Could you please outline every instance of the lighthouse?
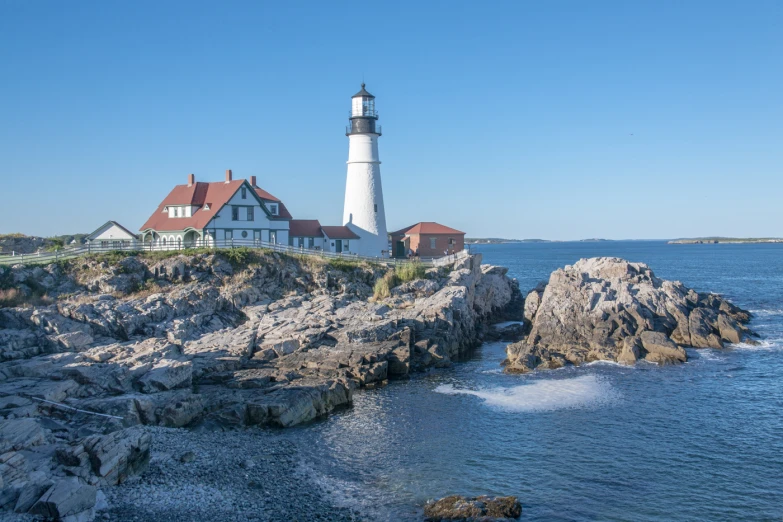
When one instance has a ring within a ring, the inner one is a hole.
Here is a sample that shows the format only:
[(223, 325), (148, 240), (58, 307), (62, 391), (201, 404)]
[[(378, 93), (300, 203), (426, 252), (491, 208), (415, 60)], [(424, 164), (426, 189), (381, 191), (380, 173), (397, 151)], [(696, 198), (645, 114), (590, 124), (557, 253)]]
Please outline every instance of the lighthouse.
[(352, 97), (350, 124), (345, 131), (349, 141), (349, 151), (347, 165), (347, 174), (343, 220), (344, 224), (360, 237), (358, 254), (377, 257), (389, 249), (385, 215), (378, 149), (378, 139), (381, 134), (381, 126), (376, 126), (378, 117), (375, 107), (375, 97), (367, 91), (363, 82), (360, 91)]

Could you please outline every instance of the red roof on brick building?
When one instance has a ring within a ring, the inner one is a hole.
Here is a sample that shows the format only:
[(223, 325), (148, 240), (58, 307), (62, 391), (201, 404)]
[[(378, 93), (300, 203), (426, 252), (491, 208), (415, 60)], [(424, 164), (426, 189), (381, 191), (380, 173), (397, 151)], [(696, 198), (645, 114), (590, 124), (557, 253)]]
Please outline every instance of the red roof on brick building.
[(435, 222), (420, 222), (416, 224), (391, 233), (389, 233), (394, 236), (401, 235), (433, 234), (442, 234), (463, 235), (466, 233), (440, 224)]

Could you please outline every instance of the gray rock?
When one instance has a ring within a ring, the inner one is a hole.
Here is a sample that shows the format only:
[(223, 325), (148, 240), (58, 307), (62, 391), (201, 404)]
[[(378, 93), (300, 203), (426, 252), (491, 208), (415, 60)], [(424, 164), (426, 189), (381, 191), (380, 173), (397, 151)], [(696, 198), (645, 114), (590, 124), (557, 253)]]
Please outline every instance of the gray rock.
[(46, 518), (59, 520), (74, 517), (69, 520), (92, 520), (96, 500), (97, 488), (80, 482), (76, 476), (60, 480), (50, 487), (32, 507), (29, 512)]
[(663, 364), (683, 362), (688, 358), (681, 345), (699, 348), (722, 348), (724, 341), (737, 342), (753, 334), (744, 324), (750, 319), (749, 314), (714, 294), (699, 294), (679, 283), (658, 279), (646, 265), (615, 258), (581, 259), (575, 264), (553, 272), (546, 287), (541, 285), (527, 295), (525, 306), (525, 318), (532, 323), (527, 339), (507, 346), (506, 370), (512, 372), (529, 371), (536, 368), (556, 368), (566, 364), (579, 364), (595, 360), (608, 360), (631, 364), (641, 358)]

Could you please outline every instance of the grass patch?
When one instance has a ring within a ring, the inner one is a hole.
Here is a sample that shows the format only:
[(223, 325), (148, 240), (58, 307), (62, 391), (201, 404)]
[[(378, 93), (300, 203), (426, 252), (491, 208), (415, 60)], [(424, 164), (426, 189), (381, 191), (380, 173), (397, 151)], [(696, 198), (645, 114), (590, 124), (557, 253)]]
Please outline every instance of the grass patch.
[(20, 233), (9, 233), (5, 234), (0, 234), (0, 239), (13, 238), (21, 238), (26, 237), (24, 234)]
[(344, 272), (352, 271), (360, 267), (362, 261), (340, 258), (331, 258), (328, 263), (330, 267)]
[(14, 287), (9, 289), (0, 289), (0, 308), (8, 307), (27, 306), (36, 306), (49, 304), (53, 301), (48, 296), (34, 291), (32, 295), (27, 296)]
[(373, 298), (377, 300), (389, 297), (393, 288), (401, 284), (415, 280), (424, 278), (426, 270), (424, 266), (418, 261), (414, 261), (398, 266), (392, 271), (387, 272), (383, 277), (375, 281)]
[(395, 273), (399, 281), (399, 284), (419, 279), (424, 279), (426, 270), (420, 261), (413, 261), (396, 267), (395, 269)]
[(391, 289), (397, 286), (397, 280), (394, 271), (390, 271), (376, 281), (373, 290), (373, 296), (375, 300), (383, 299), (391, 296)]

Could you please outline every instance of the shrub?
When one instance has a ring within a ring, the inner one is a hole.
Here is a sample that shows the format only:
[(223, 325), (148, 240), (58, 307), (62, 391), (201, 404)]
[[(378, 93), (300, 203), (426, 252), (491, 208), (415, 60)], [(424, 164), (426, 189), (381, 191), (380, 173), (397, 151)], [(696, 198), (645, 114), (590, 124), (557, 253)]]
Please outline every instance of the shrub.
[(222, 250), (220, 252), (234, 268), (240, 268), (248, 266), (250, 262), (259, 258), (259, 253), (253, 249), (244, 247)]

